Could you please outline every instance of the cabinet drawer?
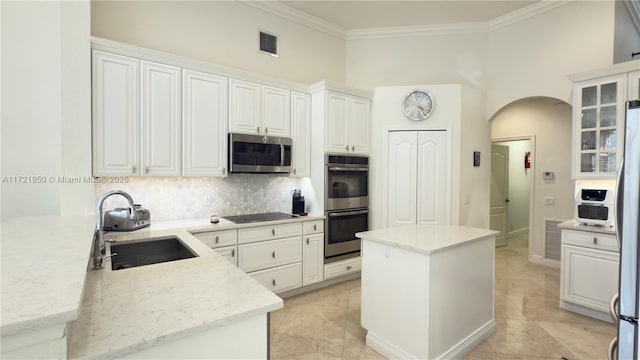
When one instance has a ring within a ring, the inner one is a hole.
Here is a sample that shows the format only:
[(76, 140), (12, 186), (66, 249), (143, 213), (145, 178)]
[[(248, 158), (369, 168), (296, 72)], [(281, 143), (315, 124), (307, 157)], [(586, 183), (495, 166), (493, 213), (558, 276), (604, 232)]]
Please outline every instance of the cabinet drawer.
[(361, 269), (361, 257), (355, 257), (350, 259), (339, 261), (334, 263), (326, 264), (324, 267), (324, 280), (360, 271)]
[(619, 252), (619, 249), (615, 235), (606, 234), (582, 231), (562, 230), (562, 243), (578, 246), (588, 247), (596, 249)]
[(299, 222), (297, 223), (280, 224), (269, 226), (262, 226), (238, 229), (238, 240), (240, 244), (250, 243), (259, 241), (283, 238), (297, 236), (302, 234), (302, 226)]
[(301, 237), (296, 237), (242, 245), (239, 246), (239, 267), (246, 272), (250, 272), (292, 263), (301, 261), (302, 257), (302, 242)]
[(324, 221), (322, 220), (317, 220), (313, 221), (303, 222), (303, 234), (307, 234), (322, 233), (324, 230)]
[(236, 245), (238, 236), (237, 232), (238, 231), (234, 229), (232, 230), (214, 231), (210, 232), (194, 233), (193, 235), (200, 240), (210, 247), (215, 248)]
[(224, 247), (220, 248), (216, 248), (215, 251), (226, 259), (233, 264), (237, 266), (237, 250), (235, 245), (233, 246)]
[(249, 275), (273, 292), (277, 293), (297, 288), (302, 286), (302, 267), (300, 262), (292, 264), (286, 265), (266, 270), (250, 273)]

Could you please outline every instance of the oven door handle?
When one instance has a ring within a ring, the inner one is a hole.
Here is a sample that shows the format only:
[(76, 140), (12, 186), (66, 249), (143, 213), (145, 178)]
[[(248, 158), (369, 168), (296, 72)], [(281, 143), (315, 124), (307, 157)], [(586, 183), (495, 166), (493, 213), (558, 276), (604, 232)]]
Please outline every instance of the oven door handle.
[(359, 211), (342, 212), (336, 213), (330, 213), (329, 212), (328, 217), (341, 217), (366, 214), (368, 213), (368, 210), (361, 210)]
[(362, 171), (364, 172), (370, 170), (366, 167), (346, 167), (334, 166), (330, 166), (329, 165), (328, 170), (333, 171)]

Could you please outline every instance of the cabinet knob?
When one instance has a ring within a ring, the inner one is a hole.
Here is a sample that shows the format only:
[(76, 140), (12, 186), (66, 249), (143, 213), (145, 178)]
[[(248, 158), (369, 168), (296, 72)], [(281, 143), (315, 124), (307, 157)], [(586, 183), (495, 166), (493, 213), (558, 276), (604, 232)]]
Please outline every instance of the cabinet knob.
[(309, 238), (306, 239), (306, 240), (307, 245), (308, 244), (310, 243)]
[(136, 171), (136, 166), (132, 166), (132, 173), (134, 173), (135, 175)]
[(276, 229), (272, 228), (272, 235), (275, 236), (275, 230)]
[(346, 266), (348, 267), (345, 269), (350, 270), (352, 269), (352, 266)]
[(232, 249), (231, 256), (231, 257), (235, 257), (235, 249)]
[(215, 243), (218, 244), (219, 242), (219, 236), (216, 236), (215, 239)]
[(355, 151), (355, 146), (350, 147), (352, 148), (352, 151)]
[(276, 286), (276, 281), (274, 278), (272, 281), (273, 286)]
[(275, 251), (273, 251), (272, 254), (272, 258), (276, 259), (275, 258)]
[(145, 167), (145, 173), (148, 174), (149, 172), (149, 167), (147, 167), (149, 166)]
[(256, 132), (259, 133), (260, 133), (260, 126), (257, 126), (257, 128)]
[(269, 133), (268, 132), (268, 127), (265, 127), (265, 134)]
[(295, 175), (296, 174), (296, 170), (294, 167), (293, 174)]
[(222, 174), (224, 175), (226, 172), (226, 168), (222, 168)]
[(347, 151), (349, 150), (349, 146), (347, 144), (346, 147), (345, 147)]
[(313, 230), (316, 231), (317, 229), (317, 224), (314, 224), (313, 226)]
[(597, 244), (597, 237), (594, 237), (593, 240), (593, 244)]

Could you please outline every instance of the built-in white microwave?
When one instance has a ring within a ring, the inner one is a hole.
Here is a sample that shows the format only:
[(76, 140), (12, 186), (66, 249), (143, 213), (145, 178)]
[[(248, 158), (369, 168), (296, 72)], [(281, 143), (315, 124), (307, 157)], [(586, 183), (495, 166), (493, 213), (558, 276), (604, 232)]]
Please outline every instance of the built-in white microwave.
[(578, 187), (576, 191), (576, 202), (575, 217), (577, 221), (584, 224), (605, 226), (610, 227), (614, 226), (614, 188), (587, 188)]

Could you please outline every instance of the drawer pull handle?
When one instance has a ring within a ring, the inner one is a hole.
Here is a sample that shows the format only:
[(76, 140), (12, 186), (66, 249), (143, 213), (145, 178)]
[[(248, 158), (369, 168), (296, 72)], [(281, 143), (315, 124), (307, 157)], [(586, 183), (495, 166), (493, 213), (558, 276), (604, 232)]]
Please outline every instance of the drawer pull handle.
[(275, 229), (272, 228), (272, 235), (275, 236)]
[(232, 258), (235, 257), (235, 249), (232, 249), (231, 256)]
[(275, 258), (275, 251), (273, 251), (272, 254), (272, 258), (276, 259)]
[(316, 231), (317, 231), (317, 224), (314, 224), (313, 226), (313, 230)]
[(219, 238), (218, 234), (215, 238), (215, 243), (218, 244), (219, 242)]
[(355, 151), (355, 146), (352, 146), (352, 151)]
[(352, 269), (352, 266), (346, 266), (348, 267), (345, 269), (350, 270)]
[(272, 281), (273, 286), (276, 286), (276, 281), (274, 278)]
[(593, 244), (597, 244), (597, 237), (594, 237), (593, 240)]
[(346, 147), (345, 147), (347, 151), (349, 150), (349, 146), (347, 144)]

